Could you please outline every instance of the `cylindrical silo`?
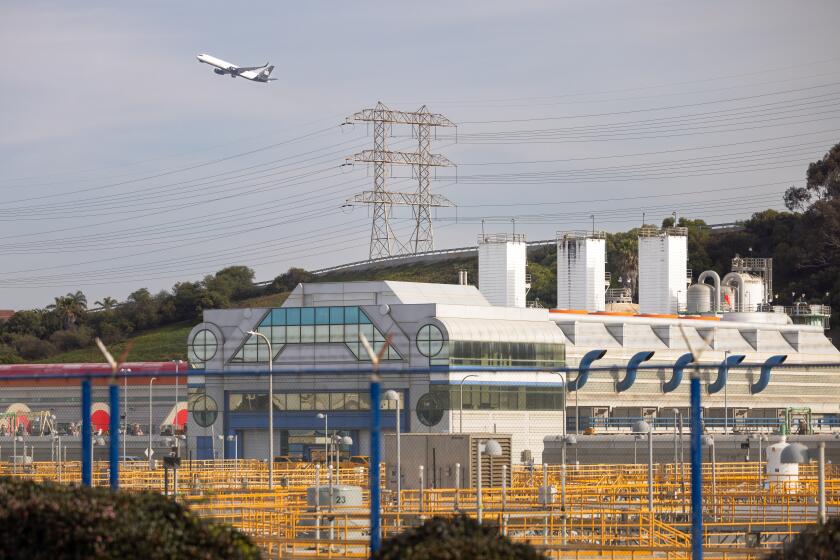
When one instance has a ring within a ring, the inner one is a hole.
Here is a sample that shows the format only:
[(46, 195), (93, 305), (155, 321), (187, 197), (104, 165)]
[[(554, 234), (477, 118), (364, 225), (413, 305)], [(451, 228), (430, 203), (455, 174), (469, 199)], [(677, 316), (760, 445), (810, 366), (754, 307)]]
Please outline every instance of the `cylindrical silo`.
[(689, 314), (709, 313), (712, 309), (713, 292), (713, 288), (706, 284), (694, 284), (688, 287), (687, 302), (687, 309)]

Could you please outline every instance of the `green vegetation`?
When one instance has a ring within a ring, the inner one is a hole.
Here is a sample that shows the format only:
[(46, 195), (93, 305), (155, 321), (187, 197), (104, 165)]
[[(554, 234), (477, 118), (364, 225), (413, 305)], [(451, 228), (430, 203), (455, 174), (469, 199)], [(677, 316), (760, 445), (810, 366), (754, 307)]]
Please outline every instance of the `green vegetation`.
[(824, 526), (817, 525), (809, 527), (800, 533), (783, 549), (778, 550), (767, 556), (765, 560), (835, 560), (840, 557), (840, 518), (830, 518)]
[[(0, 326), (0, 363), (18, 363), (28, 361), (102, 361), (92, 346), (94, 336), (119, 349), (129, 337), (135, 341), (129, 360), (161, 360), (185, 357), (185, 339), (190, 326), (201, 320), (203, 309), (234, 307), (271, 307), (280, 305), (299, 282), (320, 281), (397, 280), (422, 282), (457, 283), (459, 269), (466, 269), (473, 284), (477, 279), (477, 257), (454, 257), (450, 259), (393, 266), (380, 265), (363, 270), (336, 271), (317, 277), (302, 269), (293, 268), (265, 286), (255, 286), (252, 270), (244, 266), (230, 266), (197, 282), (177, 282), (171, 290), (152, 295), (147, 289), (136, 290), (120, 305), (110, 296), (94, 303), (99, 309), (89, 311), (86, 296), (78, 290), (59, 297), (45, 309), (19, 311)], [(784, 194), (788, 212), (765, 210), (740, 223), (741, 229), (713, 233), (702, 220), (680, 218), (678, 225), (688, 229), (689, 266), (695, 274), (712, 268), (720, 273), (729, 272), (732, 256), (774, 257), (774, 302), (787, 305), (803, 297), (814, 303), (829, 304), (835, 310), (831, 324), (840, 325), (840, 143), (820, 160), (808, 166), (806, 187), (792, 187)], [(611, 273), (612, 287), (638, 286), (637, 244), (638, 228), (607, 235), (607, 270)], [(533, 278), (529, 298), (548, 308), (556, 305), (556, 249), (550, 246), (529, 249), (529, 272)], [(673, 218), (667, 218), (661, 226), (673, 226)]]
[[(185, 322), (167, 325), (156, 329), (149, 330), (129, 338), (133, 345), (129, 357), (130, 361), (165, 361), (175, 359), (185, 359), (186, 353), (186, 341), (190, 330), (194, 326), (193, 322)], [(59, 353), (40, 360), (40, 363), (81, 363), (102, 362), (103, 358), (96, 345), (83, 348)], [(128, 341), (114, 344), (110, 349), (114, 355), (120, 355)]]
[(480, 525), (472, 518), (463, 514), (453, 518), (433, 517), (420, 526), (411, 528), (383, 541), (380, 551), (372, 557), (376, 560), (398, 560), (475, 559), (479, 558), (489, 560), (536, 560), (546, 558), (528, 544), (514, 543), (500, 534), (497, 527), (490, 525)]
[(149, 560), (184, 558), (211, 560), (222, 559), (259, 559), (260, 552), (247, 536), (228, 526), (200, 519), (175, 501), (151, 492), (138, 493), (114, 492), (107, 488), (90, 488), (4, 478), (0, 482), (0, 558), (52, 559), (57, 558), (111, 559), (142, 558)]

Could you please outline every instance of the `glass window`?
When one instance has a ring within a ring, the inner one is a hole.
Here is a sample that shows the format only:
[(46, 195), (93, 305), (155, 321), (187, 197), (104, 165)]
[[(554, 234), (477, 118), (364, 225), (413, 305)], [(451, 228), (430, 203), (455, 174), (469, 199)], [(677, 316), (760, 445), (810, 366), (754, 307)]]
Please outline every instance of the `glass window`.
[(315, 325), (315, 310), (312, 308), (301, 308), (301, 324), (306, 325)]
[(275, 393), (273, 398), (274, 404), (276, 410), (286, 410), (287, 394), (283, 393)]
[(297, 326), (289, 326), (286, 330), (287, 339), (287, 343), (291, 344), (295, 344), (300, 342), (301, 332), (301, 327)]
[(301, 308), (287, 308), (287, 325), (297, 325), (301, 324)]
[(423, 356), (430, 357), (436, 356), (442, 348), (443, 344), (443, 335), (440, 329), (434, 325), (429, 324), (421, 327), (417, 332), (416, 342), (418, 350)]
[(344, 410), (359, 410), (359, 393), (344, 393)]
[(358, 307), (353, 306), (344, 308), (344, 324), (354, 324), (359, 322), (359, 311)]
[(330, 393), (315, 393), (315, 401), (314, 408), (315, 410), (324, 411), (330, 410)]
[(329, 338), (330, 342), (344, 342), (344, 325), (329, 325)]
[(333, 325), (339, 325), (344, 324), (344, 309), (341, 307), (329, 307), (329, 323)]
[(359, 410), (370, 410), (370, 397), (369, 393), (363, 392), (359, 392)]
[(272, 327), (272, 331), (271, 338), (272, 344), (285, 344), (286, 340), (286, 326), (276, 326)]
[(198, 362), (202, 363), (211, 359), (215, 356), (218, 346), (218, 342), (214, 333), (207, 329), (201, 329), (193, 338), (191, 346), (192, 356)]
[(300, 393), (300, 410), (314, 410), (315, 400), (315, 395), (312, 393)]
[(316, 327), (312, 325), (306, 325), (300, 327), (300, 342), (304, 344), (310, 343), (314, 343), (316, 339), (315, 334)]
[(345, 410), (345, 393), (329, 393), (329, 410)]
[(329, 325), (323, 324), (319, 324), (315, 326), (315, 343), (326, 343), (330, 341), (329, 330)]
[(319, 307), (315, 309), (315, 325), (324, 325), (329, 324), (329, 308), (325, 307)]
[(360, 308), (359, 311), (359, 323), (362, 324), (371, 324), (370, 320), (364, 312)]
[(300, 393), (288, 393), (286, 400), (287, 406), (287, 410), (292, 411), (297, 411), (301, 410), (300, 399)]
[(273, 325), (286, 325), (286, 309), (279, 308), (277, 309), (273, 309), (271, 315), (271, 321)]

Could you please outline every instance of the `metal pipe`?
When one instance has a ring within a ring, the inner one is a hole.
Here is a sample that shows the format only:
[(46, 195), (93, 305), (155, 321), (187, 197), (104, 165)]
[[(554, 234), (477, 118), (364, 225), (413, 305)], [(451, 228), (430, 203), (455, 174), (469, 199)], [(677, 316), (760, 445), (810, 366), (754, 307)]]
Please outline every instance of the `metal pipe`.
[(726, 364), (727, 369), (727, 373), (726, 378), (724, 382), (724, 434), (728, 434), (729, 430), (728, 400), (728, 359), (730, 354), (730, 350), (726, 350), (725, 355), (724, 364)]
[(648, 436), (648, 508), (651, 513), (654, 511), (654, 483), (653, 460), (653, 426), (651, 426), (647, 434)]
[(691, 431), (690, 438), (691, 460), (691, 538), (692, 560), (703, 560), (703, 555), (702, 466), (701, 431), (701, 388), (699, 370), (691, 376), (690, 385), (690, 403), (691, 407), (690, 424)]
[(461, 463), (455, 463), (455, 502), (454, 504), (456, 512), (460, 507), (461, 471)]
[(374, 554), (379, 551), (381, 543), (380, 527), (381, 523), (380, 513), (380, 473), (381, 451), (381, 413), (379, 404), (381, 399), (381, 387), (378, 374), (374, 373), (371, 377), (370, 385), (371, 409), (371, 443), (370, 484), (371, 524), (370, 543), (371, 553)]
[(478, 377), (478, 374), (470, 374), (463, 377), (460, 382), (460, 391), (459, 414), (459, 433), (463, 433), (463, 385), (465, 380), (472, 377)]
[(822, 525), (826, 524), (826, 501), (825, 478), (825, 442), (820, 442), (818, 448), (818, 523)]
[(400, 403), (399, 392), (396, 404), (396, 441), (397, 463), (397, 479), (396, 483), (397, 495), (397, 511), (399, 512), (401, 508), (401, 439), (400, 416)]
[[(119, 431), (119, 387), (115, 380), (109, 386), (109, 397), (111, 410), (110, 421), (109, 463), (110, 475), (110, 483), (111, 489), (115, 491), (119, 489), (119, 470), (120, 466), (119, 455), (120, 434)], [(123, 462), (125, 462), (125, 447), (126, 433), (123, 440)]]
[(482, 477), (481, 454), (481, 443), (479, 440), (477, 443), (477, 453), (476, 451), (477, 458), (476, 462), (477, 466), (477, 483), (476, 504), (477, 520), (478, 524), (482, 524)]
[(316, 537), (316, 542), (320, 540), (320, 524), (321, 520), (320, 511), (320, 492), (321, 488), (320, 481), (320, 464), (315, 464), (315, 494), (316, 532), (315, 539)]
[[(149, 382), (149, 432), (148, 439), (149, 443), (148, 448), (148, 453), (149, 469), (154, 470), (153, 447), (152, 435), (153, 433), (153, 419), (152, 396), (152, 384), (158, 378), (152, 377)], [(177, 417), (177, 405), (176, 407), (176, 419)]]
[(93, 459), (92, 448), (91, 404), (92, 397), (91, 392), (91, 383), (90, 379), (83, 379), (81, 386), (81, 393), (82, 402), (81, 407), (82, 435), (81, 439), (82, 463), (82, 485), (90, 487), (92, 484), (92, 463)]
[(424, 510), (424, 492), (425, 488), (424, 469), (424, 465), (419, 465), (418, 469), (419, 471), (419, 511), (421, 515)]

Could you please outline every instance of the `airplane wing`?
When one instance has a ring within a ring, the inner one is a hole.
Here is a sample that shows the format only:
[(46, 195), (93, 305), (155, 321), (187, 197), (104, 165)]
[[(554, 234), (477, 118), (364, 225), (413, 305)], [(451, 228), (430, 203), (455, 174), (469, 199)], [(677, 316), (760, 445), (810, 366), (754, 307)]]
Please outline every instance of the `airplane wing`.
[(236, 70), (239, 73), (247, 71), (253, 71), (260, 70), (268, 66), (268, 63), (265, 65), (257, 67), (237, 67)]

